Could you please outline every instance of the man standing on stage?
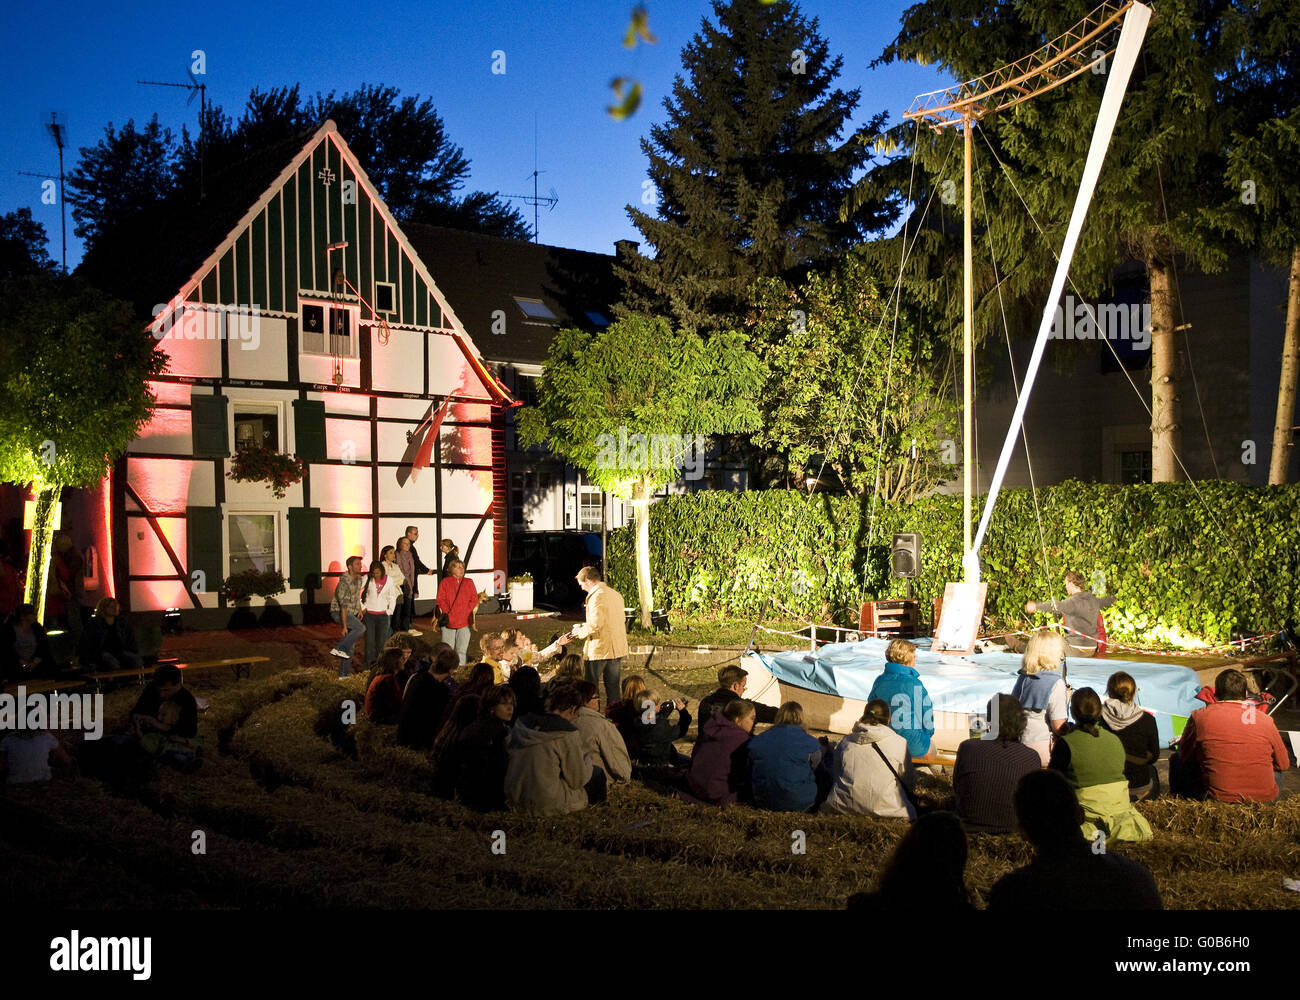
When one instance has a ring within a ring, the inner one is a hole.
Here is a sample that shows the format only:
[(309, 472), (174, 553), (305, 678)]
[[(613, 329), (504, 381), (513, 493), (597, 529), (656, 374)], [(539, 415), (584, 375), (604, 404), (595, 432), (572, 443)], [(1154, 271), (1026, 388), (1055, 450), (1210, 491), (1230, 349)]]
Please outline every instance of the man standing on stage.
[(1042, 611), (1061, 616), (1069, 632), (1066, 638), (1069, 655), (1085, 657), (1096, 656), (1098, 644), (1098, 618), (1101, 610), (1115, 604), (1116, 596), (1098, 597), (1085, 588), (1085, 580), (1082, 574), (1076, 571), (1071, 571), (1065, 575), (1065, 587), (1068, 596), (1064, 601), (1029, 602), (1024, 606), (1027, 613)]

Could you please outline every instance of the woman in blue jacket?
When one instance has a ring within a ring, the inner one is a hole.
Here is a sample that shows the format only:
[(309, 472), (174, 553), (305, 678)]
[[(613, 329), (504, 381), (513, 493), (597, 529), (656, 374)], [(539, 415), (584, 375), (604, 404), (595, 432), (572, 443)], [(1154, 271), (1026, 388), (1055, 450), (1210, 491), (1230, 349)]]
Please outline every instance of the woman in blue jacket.
[(886, 648), (887, 666), (873, 685), (867, 701), (884, 700), (890, 707), (890, 727), (907, 741), (909, 754), (914, 757), (925, 756), (929, 749), (934, 729), (932, 701), (920, 680), (920, 675), (914, 666), (916, 647), (906, 640), (894, 639)]
[(754, 803), (757, 807), (770, 810), (797, 812), (810, 810), (816, 805), (818, 797), (816, 769), (822, 758), (823, 745), (803, 729), (803, 709), (797, 702), (786, 702), (779, 710), (773, 727), (750, 740), (748, 745), (751, 764), (751, 780)]

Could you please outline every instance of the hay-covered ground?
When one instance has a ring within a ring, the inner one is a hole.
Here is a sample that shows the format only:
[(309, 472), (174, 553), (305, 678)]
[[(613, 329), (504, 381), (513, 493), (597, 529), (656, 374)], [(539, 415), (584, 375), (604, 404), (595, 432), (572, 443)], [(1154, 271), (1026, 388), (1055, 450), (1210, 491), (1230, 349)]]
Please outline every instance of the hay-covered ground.
[[(91, 777), (62, 778), (45, 787), (10, 789), (0, 802), (0, 861), (13, 903), (72, 908), (275, 907), (666, 908), (841, 907), (849, 894), (868, 888), (905, 829), (904, 823), (852, 817), (773, 814), (738, 806), (719, 811), (691, 807), (639, 785), (615, 786), (606, 806), (559, 818), (477, 814), (428, 794), (432, 768), (424, 756), (392, 746), (392, 731), (361, 720), (349, 730), (339, 724), (344, 702), (362, 700), (362, 679), (338, 680), (324, 646), (310, 629), (297, 629), (255, 646), (274, 660), (254, 678), (236, 682), (227, 674), (196, 675), (186, 682), (210, 704), (200, 723), (207, 749), (201, 771), (189, 776), (165, 768), (140, 793), (122, 798)], [(1119, 849), (1151, 867), (1169, 908), (1260, 909), (1300, 908), (1300, 895), (1283, 889), (1282, 878), (1300, 876), (1300, 795), (1272, 805), (1243, 806), (1163, 800), (1140, 806), (1158, 833), (1154, 842)], [(972, 837), (967, 881), (979, 906), (996, 878), (1029, 860), (1029, 848), (1019, 837)], [(707, 670), (686, 666), (659, 673), (658, 685), (696, 698), (712, 689)], [(244, 638), (185, 636), (188, 652), (255, 650)], [(123, 720), (139, 691), (132, 686), (106, 696), (108, 717)], [(944, 777), (925, 777), (922, 793), (940, 802), (951, 793)], [(194, 853), (198, 831), (203, 833), (205, 853)]]

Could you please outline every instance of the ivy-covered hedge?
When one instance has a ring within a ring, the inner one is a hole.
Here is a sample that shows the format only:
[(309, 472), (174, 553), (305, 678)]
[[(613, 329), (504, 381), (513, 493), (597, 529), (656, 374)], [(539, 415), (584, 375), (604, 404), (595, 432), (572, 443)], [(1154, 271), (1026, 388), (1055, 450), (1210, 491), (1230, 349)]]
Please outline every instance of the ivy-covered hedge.
[[(1179, 645), (1228, 641), (1233, 630), (1270, 631), (1296, 618), (1300, 574), (1300, 486), (1257, 488), (1226, 482), (1115, 486), (1070, 481), (1037, 493), (1050, 576), (1046, 568), (1031, 491), (1003, 491), (981, 553), (982, 576), (989, 586), (987, 613), (996, 624), (1024, 623), (1024, 603), (1064, 595), (1063, 573), (1075, 568), (1119, 600), (1105, 615), (1112, 638)], [(919, 531), (922, 536), (922, 573), (914, 582), (915, 595), (928, 604), (948, 580), (960, 580), (961, 496), (935, 496), (907, 505), (871, 510), (870, 500), (791, 491), (709, 492), (665, 498), (651, 505), (650, 559), (658, 607), (744, 615), (758, 614), (769, 597), (822, 622), (854, 623), (861, 600), (904, 596), (907, 582), (889, 575), (889, 544), (894, 531)], [(612, 585), (635, 601), (634, 531), (631, 527), (611, 533), (609, 559)]]

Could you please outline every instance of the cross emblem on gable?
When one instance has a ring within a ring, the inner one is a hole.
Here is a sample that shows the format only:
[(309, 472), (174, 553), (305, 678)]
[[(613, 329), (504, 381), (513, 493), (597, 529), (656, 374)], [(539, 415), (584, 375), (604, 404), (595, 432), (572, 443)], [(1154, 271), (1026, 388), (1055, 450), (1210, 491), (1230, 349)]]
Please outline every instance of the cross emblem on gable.
[(318, 177), (326, 187), (330, 186), (336, 178), (336, 176), (330, 168), (324, 167), (317, 175)]

